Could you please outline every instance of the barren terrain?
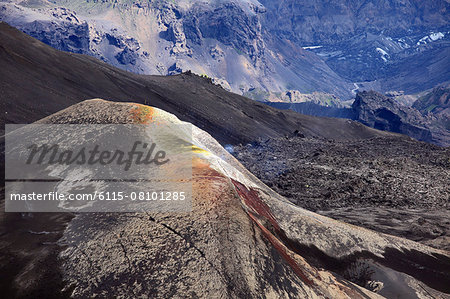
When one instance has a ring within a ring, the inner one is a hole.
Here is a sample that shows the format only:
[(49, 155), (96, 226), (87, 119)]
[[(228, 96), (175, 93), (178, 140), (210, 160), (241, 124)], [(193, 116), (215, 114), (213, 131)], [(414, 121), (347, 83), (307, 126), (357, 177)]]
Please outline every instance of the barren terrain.
[(449, 213), (450, 149), (415, 141), (408, 138), (375, 138), (361, 141), (339, 142), (330, 140), (295, 137), (270, 139), (233, 148), (235, 157), (254, 174), (275, 191), (302, 207), (336, 219), (382, 232), (404, 237), (446, 250), (450, 250), (450, 224)]

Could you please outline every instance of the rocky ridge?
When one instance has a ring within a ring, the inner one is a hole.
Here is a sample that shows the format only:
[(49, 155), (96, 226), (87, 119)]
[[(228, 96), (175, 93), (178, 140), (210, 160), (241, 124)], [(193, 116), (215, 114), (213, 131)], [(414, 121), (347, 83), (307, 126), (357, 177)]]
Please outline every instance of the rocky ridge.
[(450, 31), (447, 17), (449, 6), (446, 1), (389, 0), (385, 1), (348, 2), (336, 0), (326, 4), (320, 1), (258, 1), (254, 0), (200, 1), (94, 1), (48, 0), (30, 1), (9, 0), (1, 3), (0, 19), (60, 50), (91, 55), (121, 68), (138, 73), (170, 75), (189, 70), (208, 76), (228, 89), (241, 94), (254, 89), (275, 93), (296, 90), (302, 93), (322, 92), (331, 93), (344, 100), (351, 98), (354, 90), (401, 91), (411, 94), (426, 90), (449, 80), (449, 59), (448, 54)]
[(403, 96), (392, 92), (389, 97), (374, 91), (368, 91), (358, 92), (354, 100), (350, 103), (334, 102), (332, 98), (324, 97), (325, 101), (318, 99), (313, 99), (309, 102), (296, 102), (292, 103), (280, 102), (264, 102), (268, 105), (280, 109), (289, 109), (300, 113), (309, 115), (342, 118), (354, 120), (371, 127), (381, 130), (404, 134), (419, 140), (428, 142), (444, 146), (450, 146), (450, 141), (449, 126), (448, 122), (449, 118), (447, 104), (448, 100), (448, 96), (443, 87), (439, 87), (428, 93), (424, 92), (422, 96), (416, 95), (413, 99), (419, 97), (413, 104), (408, 106), (399, 98)]
[(208, 131), (217, 140), (225, 145), (251, 142), (262, 136), (282, 136), (299, 129), (307, 136), (318, 136), (343, 140), (389, 135), (390, 133), (374, 130), (358, 123), (340, 119), (325, 119), (303, 115), (290, 111), (279, 110), (227, 91), (212, 83), (211, 79), (197, 76), (189, 72), (172, 76), (147, 76), (130, 73), (114, 67), (88, 56), (68, 53), (56, 50), (4, 23), (0, 23), (0, 58), (2, 66), (0, 70), (0, 82), (2, 89), (0, 105), (4, 105), (5, 116), (4, 123), (30, 123), (88, 98), (99, 97), (114, 101), (127, 102), (132, 98), (138, 103), (151, 105), (174, 114), (178, 117)]

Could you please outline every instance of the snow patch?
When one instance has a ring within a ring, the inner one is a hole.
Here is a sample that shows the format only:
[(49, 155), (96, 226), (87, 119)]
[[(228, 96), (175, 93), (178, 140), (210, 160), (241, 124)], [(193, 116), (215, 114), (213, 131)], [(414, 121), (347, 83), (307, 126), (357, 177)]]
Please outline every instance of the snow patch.
[(376, 48), (376, 51), (380, 53), (381, 55), (381, 57), (385, 63), (386, 62), (389, 60), (386, 58), (389, 58), (389, 54), (384, 50), (381, 48)]
[(356, 94), (359, 88), (359, 85), (357, 83), (353, 83), (353, 84), (355, 88), (350, 91), (354, 94)]
[(303, 47), (301, 48), (307, 50), (312, 49), (316, 49), (324, 47), (322, 46), (305, 46), (307, 47)]
[(429, 36), (431, 40), (435, 41), (443, 38), (444, 36), (444, 34), (440, 32), (436, 33), (433, 33)]
[(416, 45), (418, 46), (422, 44), (426, 44), (429, 42), (431, 42), (439, 40), (443, 38), (444, 38), (445, 34), (441, 32), (436, 32), (438, 33), (432, 33), (429, 35), (425, 36), (418, 41)]

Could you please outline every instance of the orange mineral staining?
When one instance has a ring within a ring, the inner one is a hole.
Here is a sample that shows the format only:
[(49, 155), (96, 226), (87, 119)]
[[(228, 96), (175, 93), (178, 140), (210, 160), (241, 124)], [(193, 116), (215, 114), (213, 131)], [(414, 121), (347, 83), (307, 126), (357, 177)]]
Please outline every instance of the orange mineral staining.
[(131, 116), (130, 116), (134, 123), (143, 124), (153, 123), (154, 121), (154, 110), (152, 107), (138, 104), (133, 104), (134, 108), (129, 112), (131, 112)]

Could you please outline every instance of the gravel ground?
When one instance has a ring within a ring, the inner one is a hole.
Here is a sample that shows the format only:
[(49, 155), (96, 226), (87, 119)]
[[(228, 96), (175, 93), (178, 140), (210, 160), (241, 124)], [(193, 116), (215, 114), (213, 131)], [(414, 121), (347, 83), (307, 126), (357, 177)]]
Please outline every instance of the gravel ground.
[(449, 205), (450, 187), (450, 149), (415, 141), (408, 138), (390, 137), (374, 138), (360, 141), (344, 142), (314, 138), (288, 137), (264, 140), (251, 144), (233, 147), (233, 155), (267, 185), (299, 206), (339, 220), (369, 228), (374, 230), (407, 238), (438, 248), (450, 250), (450, 209)]

